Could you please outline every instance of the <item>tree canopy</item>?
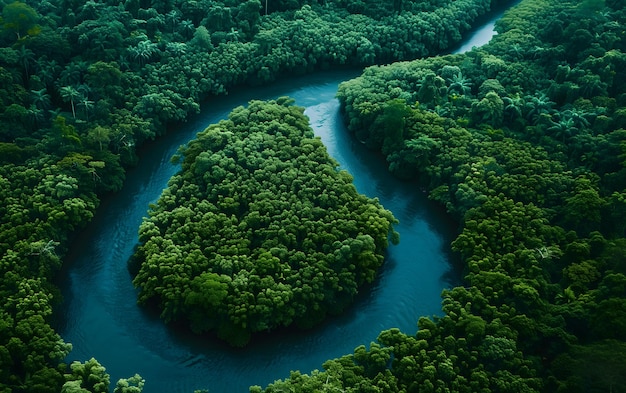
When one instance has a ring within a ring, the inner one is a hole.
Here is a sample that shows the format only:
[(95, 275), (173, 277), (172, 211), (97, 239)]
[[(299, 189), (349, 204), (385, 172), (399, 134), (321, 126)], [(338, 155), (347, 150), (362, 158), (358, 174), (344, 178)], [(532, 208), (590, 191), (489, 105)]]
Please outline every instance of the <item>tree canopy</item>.
[(164, 321), (187, 319), (195, 332), (212, 330), (233, 345), (245, 345), (251, 334), (293, 324), (307, 328), (321, 321), (327, 313), (336, 314), (349, 304), (363, 284), (372, 282), (383, 261), (389, 239), (397, 242), (398, 234), (393, 231), (394, 217), (375, 200), (359, 194), (352, 183), (352, 177), (330, 158), (320, 140), (314, 137), (302, 108), (291, 105), (292, 100), (285, 97), (270, 102), (252, 101), (249, 106), (236, 108), (226, 121), (210, 126), (180, 151), (181, 172), (174, 176), (140, 228), (140, 245), (136, 254), (140, 267), (133, 283), (140, 288), (139, 301), (145, 303), (154, 300), (159, 304)]
[[(339, 94), (350, 129), (360, 141), (386, 155), (391, 173), (415, 180), (463, 224), (453, 247), (463, 256), (467, 272), (466, 286), (444, 293), (444, 317), (437, 320), (421, 319), (417, 335), (394, 331), (381, 333), (379, 342), (324, 364), (326, 371), (306, 375), (299, 372), (267, 389), (318, 390), (512, 390), (570, 391), (581, 381), (576, 371), (590, 368), (589, 389), (618, 389), (620, 366), (607, 361), (605, 374), (593, 369), (579, 357), (618, 353), (625, 325), (623, 252), (626, 216), (623, 148), (626, 141), (624, 0), (580, 1), (524, 0), (497, 23), (499, 34), (488, 46), (463, 54), (366, 69), (362, 77), (344, 84)], [(0, 4), (0, 291), (0, 391), (51, 392), (96, 389), (64, 363), (70, 348), (51, 327), (53, 305), (61, 299), (53, 284), (73, 235), (91, 220), (102, 196), (120, 189), (126, 169), (137, 161), (136, 148), (199, 109), (199, 102), (237, 86), (268, 83), (281, 76), (334, 67), (383, 64), (436, 54), (453, 46), (489, 9), (508, 2), (464, 0), (401, 0), (144, 1), (8, 0)], [(231, 295), (230, 284), (221, 272), (172, 272), (186, 278), (187, 299), (167, 312), (171, 317), (198, 304), (215, 304)], [(284, 267), (284, 252), (256, 238), (264, 248), (251, 262), (267, 280), (258, 286), (287, 285), (269, 276)], [(224, 185), (229, 199), (216, 200), (215, 224), (242, 225), (236, 213), (243, 208), (239, 195)], [(199, 154), (197, 163), (213, 176), (226, 176), (234, 158)], [(281, 302), (283, 293), (251, 293), (260, 311)], [(140, 377), (119, 381), (116, 391), (140, 391), (143, 383)], [(263, 212), (277, 211), (282, 205), (263, 197), (253, 206)], [(288, 240), (287, 228), (300, 226), (304, 216), (270, 232)], [(109, 383), (97, 364), (83, 359), (83, 367)], [(278, 162), (268, 163), (286, 179), (297, 179)], [(340, 245), (337, 258), (355, 258), (352, 247)], [(350, 286), (333, 295), (349, 302)], [(246, 217), (261, 228), (265, 215)], [(234, 253), (246, 244), (233, 241), (228, 252)], [(242, 320), (249, 308), (232, 310)], [(356, 238), (364, 251), (372, 241)], [(309, 302), (324, 304), (316, 291)], [(189, 213), (181, 209), (174, 214), (181, 220)], [(325, 204), (343, 196), (328, 194)], [(206, 258), (201, 249), (190, 260)], [(370, 279), (364, 269), (356, 281)], [(227, 166), (211, 165), (219, 157)], [(323, 240), (310, 238), (313, 247)], [(306, 278), (322, 285), (315, 275)]]
[(366, 69), (360, 77), (342, 84), (338, 94), (350, 132), (360, 141), (386, 156), (390, 172), (427, 189), (431, 198), (442, 203), (461, 224), (461, 231), (451, 245), (465, 262), (465, 284), (443, 292), (443, 316), (419, 319), (417, 333), (384, 330), (370, 347), (357, 347), (353, 354), (325, 362), (323, 372), (295, 373), (266, 387), (264, 392), (323, 390), (408, 392), (412, 391), (454, 392), (623, 391), (621, 359), (624, 343), (624, 289), (622, 197), (625, 177), (623, 108), (626, 104), (620, 66), (625, 45), (623, 33), (624, 8), (613, 3), (531, 0), (520, 3), (497, 23), (498, 35), (487, 45), (469, 52)]

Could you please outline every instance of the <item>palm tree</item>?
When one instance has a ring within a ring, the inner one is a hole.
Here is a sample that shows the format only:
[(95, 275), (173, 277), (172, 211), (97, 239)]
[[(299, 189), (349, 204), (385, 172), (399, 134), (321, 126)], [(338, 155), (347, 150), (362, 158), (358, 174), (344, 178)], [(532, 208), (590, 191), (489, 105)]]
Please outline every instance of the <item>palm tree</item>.
[(554, 104), (554, 102), (550, 101), (547, 95), (543, 92), (538, 96), (525, 96), (526, 119), (533, 122), (533, 124), (536, 124), (538, 119), (544, 114), (548, 114), (552, 112), (552, 107)]
[(180, 16), (178, 11), (176, 10), (172, 10), (166, 14), (166, 20), (170, 23), (171, 27), (172, 33), (174, 33), (176, 26), (180, 21)]
[(557, 304), (562, 303), (569, 303), (577, 299), (574, 291), (572, 289), (570, 285), (569, 287), (565, 288), (563, 292), (556, 295), (555, 299), (557, 302)]
[(61, 73), (60, 78), (60, 85), (76, 85), (81, 83), (83, 75), (85, 74), (89, 66), (88, 62), (82, 61), (74, 61), (69, 63)]
[(469, 79), (464, 76), (461, 72), (459, 72), (452, 76), (449, 80), (450, 84), (448, 88), (448, 95), (455, 92), (462, 95), (466, 95), (470, 93), (472, 84)]
[(44, 120), (44, 111), (33, 104), (28, 108), (28, 113), (31, 124), (32, 125), (33, 125), (36, 129), (40, 123)]
[(522, 116), (523, 99), (517, 94), (512, 97), (503, 97), (504, 107), (504, 113), (505, 117), (511, 120), (514, 120)]
[(136, 47), (129, 48), (134, 59), (139, 60), (140, 65), (142, 65), (150, 59), (157, 51), (157, 45), (154, 43), (146, 39), (138, 43)]
[(520, 44), (516, 43), (510, 46), (508, 52), (514, 59), (519, 60), (523, 58), (524, 51)]
[(101, 126), (97, 126), (89, 131), (89, 137), (93, 140), (99, 144), (99, 150), (102, 151), (103, 149), (103, 143), (110, 143), (110, 129)]
[(52, 84), (57, 78), (61, 70), (61, 68), (58, 63), (54, 60), (49, 60), (51, 61), (46, 61), (42, 62), (38, 70), (38, 74), (42, 81), (48, 86), (52, 85)]
[(128, 55), (122, 54), (118, 57), (117, 63), (119, 64), (120, 70), (124, 71), (130, 69), (130, 64), (131, 64), (129, 60)]
[(568, 109), (564, 111), (563, 110), (562, 114), (565, 118), (573, 120), (574, 125), (578, 128), (588, 128), (590, 124), (589, 120), (585, 117), (590, 115), (586, 112), (575, 109)]
[(573, 120), (570, 118), (568, 119), (562, 119), (557, 122), (552, 122), (552, 125), (548, 129), (549, 132), (553, 133), (555, 137), (559, 137), (564, 144), (568, 138), (575, 134), (578, 130), (575, 125)]
[(71, 105), (73, 117), (75, 118), (76, 117), (75, 112), (75, 107), (74, 102), (78, 97), (79, 99), (80, 95), (79, 91), (75, 88), (71, 86), (63, 86), (65, 87), (61, 87), (60, 92), (61, 96), (65, 103), (69, 101)]
[(36, 242), (31, 244), (31, 251), (30, 255), (56, 255), (55, 249), (60, 243), (53, 240), (49, 240), (48, 242), (44, 244), (43, 241)]
[(31, 90), (31, 94), (33, 103), (37, 108), (43, 109), (47, 109), (50, 105), (51, 101), (50, 100), (50, 96), (47, 92), (47, 89), (43, 88), (44, 89), (36, 90)]
[(81, 96), (79, 100), (78, 105), (83, 107), (84, 108), (85, 116), (86, 120), (88, 120), (89, 112), (89, 110), (93, 108), (94, 104), (95, 104), (94, 101), (89, 100), (87, 96)]
[(227, 38), (232, 41), (237, 42), (239, 42), (240, 35), (241, 35), (239, 31), (233, 27), (231, 27), (231, 31), (228, 33), (227, 34)]
[(181, 21), (181, 30), (183, 31), (185, 38), (190, 38), (190, 34), (194, 31), (195, 31), (195, 27), (192, 21), (188, 19)]
[(92, 48), (96, 48), (100, 51), (104, 51), (109, 41), (108, 36), (104, 34), (97, 36), (91, 40)]
[(86, 84), (80, 84), (76, 86), (76, 88), (81, 95), (86, 96), (91, 92), (91, 88)]
[(187, 48), (187, 44), (180, 42), (168, 42), (166, 45), (166, 51), (171, 54), (175, 56), (180, 56), (184, 54), (186, 52)]

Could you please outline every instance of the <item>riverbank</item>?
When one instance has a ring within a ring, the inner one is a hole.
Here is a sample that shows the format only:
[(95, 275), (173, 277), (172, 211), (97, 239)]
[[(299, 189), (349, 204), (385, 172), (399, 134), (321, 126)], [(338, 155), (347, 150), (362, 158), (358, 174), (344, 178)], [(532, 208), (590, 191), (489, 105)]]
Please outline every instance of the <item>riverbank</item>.
[[(54, 7), (54, 2), (37, 3), (32, 7), (17, 1), (4, 11), (8, 16), (12, 7), (27, 15), (29, 29), (0, 37), (4, 53), (2, 66), (13, 76), (4, 88), (13, 101), (2, 101), (1, 146), (3, 207), (1, 249), (3, 271), (2, 296), (10, 300), (3, 306), (3, 317), (9, 328), (3, 335), (0, 347), (10, 346), (9, 357), (3, 358), (1, 381), (5, 386), (56, 392), (66, 377), (60, 365), (69, 348), (49, 325), (52, 299), (60, 300), (50, 282), (67, 250), (70, 234), (81, 231), (94, 216), (100, 201), (98, 195), (107, 195), (122, 188), (126, 168), (136, 163), (135, 148), (165, 132), (165, 125), (182, 120), (197, 109), (200, 97), (222, 93), (237, 83), (261, 81), (290, 69), (306, 71), (316, 57), (307, 57), (307, 63), (287, 61), (294, 58), (272, 39), (311, 37), (309, 33), (300, 36), (277, 14), (272, 16), (282, 29), (258, 37), (259, 42), (249, 43), (242, 38), (251, 32), (228, 27), (229, 31), (209, 31), (197, 18), (196, 9), (139, 9), (130, 3), (123, 7), (113, 7), (103, 4), (92, 7)], [(350, 58), (377, 52), (366, 45), (354, 54), (354, 41), (347, 39), (332, 47), (333, 58), (324, 60), (328, 65), (345, 63)], [(443, 22), (439, 32), (453, 36), (459, 26)], [(243, 21), (247, 4), (242, 4), (231, 23)], [(40, 331), (37, 345), (23, 332)], [(261, 63), (255, 56), (258, 50), (269, 56)], [(434, 45), (449, 40), (442, 35)], [(454, 7), (475, 2), (454, 2)], [(302, 42), (296, 42), (293, 48), (303, 48)], [(304, 13), (302, 18), (315, 17), (310, 13)], [(345, 18), (356, 23), (360, 17)], [(13, 61), (20, 55), (25, 61)], [(362, 61), (372, 61), (368, 55)], [(33, 312), (41, 317), (29, 317)]]

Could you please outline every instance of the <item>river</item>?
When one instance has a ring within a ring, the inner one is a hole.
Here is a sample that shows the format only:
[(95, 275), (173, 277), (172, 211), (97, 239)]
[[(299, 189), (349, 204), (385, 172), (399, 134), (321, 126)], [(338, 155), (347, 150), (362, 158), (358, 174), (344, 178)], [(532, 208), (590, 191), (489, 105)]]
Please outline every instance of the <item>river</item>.
[[(304, 373), (320, 368), (325, 360), (351, 353), (356, 346), (374, 341), (381, 330), (396, 327), (409, 334), (415, 333), (417, 318), (441, 313), (440, 291), (459, 282), (459, 278), (452, 270), (448, 245), (453, 236), (454, 226), (443, 212), (412, 184), (392, 178), (386, 170), (384, 162), (350, 137), (341, 121), (338, 102), (334, 97), (339, 83), (359, 75), (361, 71), (336, 71), (319, 73), (276, 83), (269, 87), (251, 88), (205, 103), (201, 112), (176, 130), (141, 148), (139, 165), (128, 172), (123, 190), (103, 200), (94, 219), (75, 241), (64, 268), (61, 286), (64, 302), (56, 314), (61, 318), (56, 327), (65, 341), (73, 344), (73, 349), (66, 361), (85, 361), (94, 357), (107, 368), (113, 388), (117, 380), (139, 373), (147, 381), (143, 393), (176, 392), (192, 393), (194, 389), (209, 389), (210, 393), (247, 392), (250, 385), (267, 385), (275, 380), (288, 377), (291, 370), (299, 370)], [(204, 339), (164, 325), (157, 316), (138, 306), (127, 263), (138, 241), (137, 232), (148, 205), (157, 199), (171, 177), (179, 168), (169, 162), (179, 145), (184, 144), (209, 125), (225, 118), (232, 109), (253, 99), (272, 99), (284, 95), (292, 96), (298, 105), (305, 107), (315, 134), (319, 136), (332, 156), (353, 175), (358, 192), (375, 197), (401, 221), (396, 227), (401, 237), (400, 245), (389, 247), (384, 267), (375, 283), (361, 294), (346, 312), (311, 330), (296, 332), (286, 332), (258, 337), (245, 349), (233, 349), (219, 342)], [(493, 34), (493, 19), (466, 41), (466, 45), (480, 45)]]

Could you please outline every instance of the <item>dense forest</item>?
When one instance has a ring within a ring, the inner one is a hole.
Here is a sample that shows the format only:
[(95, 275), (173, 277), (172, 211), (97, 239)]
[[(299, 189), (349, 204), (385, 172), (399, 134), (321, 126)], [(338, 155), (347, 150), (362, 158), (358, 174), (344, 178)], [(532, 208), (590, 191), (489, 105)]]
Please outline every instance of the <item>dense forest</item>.
[[(268, 386), (265, 390), (432, 391), (623, 391), (625, 386), (626, 278), (623, 257), (626, 214), (624, 174), (626, 127), (624, 0), (569, 2), (526, 0), (498, 24), (500, 35), (489, 45), (469, 53), (367, 69), (361, 78), (345, 83), (338, 94), (354, 136), (387, 157), (391, 173), (414, 180), (462, 222), (461, 233), (451, 246), (462, 255), (467, 267), (466, 286), (444, 292), (442, 318), (420, 320), (418, 334), (394, 330), (382, 332), (377, 343), (357, 348), (354, 354), (325, 363), (324, 370), (307, 375), (294, 371), (290, 378)], [(271, 1), (89, 0), (0, 1), (0, 298), (0, 392), (109, 392), (109, 376), (95, 358), (67, 365), (63, 363), (71, 348), (50, 326), (54, 306), (63, 300), (53, 283), (74, 233), (90, 222), (102, 196), (120, 189), (126, 169), (137, 161), (136, 147), (166, 132), (167, 126), (198, 110), (202, 100), (239, 85), (268, 83), (280, 76), (342, 66), (361, 66), (429, 56), (455, 45), (477, 19), (499, 3), (487, 0), (374, 1), (370, 0)], [(118, 381), (114, 392), (140, 392), (144, 382), (138, 375)]]
[(464, 258), (465, 286), (443, 291), (443, 316), (419, 319), (417, 334), (394, 329), (382, 332), (375, 343), (357, 348), (353, 354), (324, 363), (324, 371), (305, 376), (295, 371), (289, 379), (269, 385), (264, 392), (292, 391), (461, 392), (577, 392), (626, 392), (626, 266), (624, 262), (625, 238), (626, 146), (625, 3), (621, 1), (593, 2), (561, 2), (526, 0), (497, 23), (498, 34), (488, 45), (460, 55), (451, 55), (367, 69), (360, 77), (342, 84), (338, 94), (349, 128), (356, 138), (382, 154), (394, 175), (413, 180), (461, 222), (461, 230), (451, 247)]
[(375, 200), (357, 193), (349, 173), (338, 170), (338, 163), (330, 157), (320, 139), (314, 137), (303, 108), (292, 106), (293, 100), (283, 97), (271, 102), (254, 101), (246, 108), (235, 108), (228, 119), (208, 128), (180, 150), (182, 170), (170, 179), (167, 187), (139, 229), (140, 246), (136, 253), (136, 263), (141, 265), (133, 283), (140, 288), (139, 301), (157, 303), (164, 321), (188, 320), (194, 332), (216, 330), (219, 337), (236, 346), (247, 345), (252, 333), (268, 331), (294, 324), (304, 328), (311, 327), (323, 320), (326, 314), (338, 314), (351, 302), (363, 284), (372, 283), (382, 263), (389, 239), (397, 243), (398, 235), (391, 226), (398, 221)]

